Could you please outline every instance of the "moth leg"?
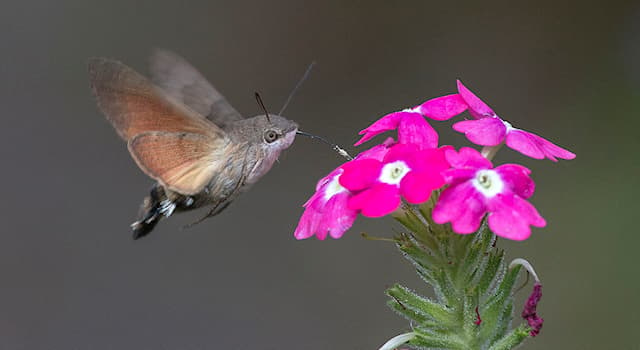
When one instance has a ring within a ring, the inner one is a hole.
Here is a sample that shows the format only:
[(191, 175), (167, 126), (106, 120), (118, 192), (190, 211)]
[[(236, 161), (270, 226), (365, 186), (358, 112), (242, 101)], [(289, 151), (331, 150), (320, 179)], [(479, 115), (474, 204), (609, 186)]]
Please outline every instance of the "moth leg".
[(231, 202), (232, 201), (226, 200), (222, 200), (217, 202), (211, 210), (205, 215), (199, 219), (191, 223), (184, 226), (183, 225), (183, 229), (190, 228), (202, 222), (210, 217), (214, 216), (218, 214), (228, 206)]
[(173, 212), (176, 208), (176, 203), (168, 199), (166, 199), (160, 202), (157, 210), (158, 212), (166, 217), (169, 217)]
[[(232, 191), (230, 196), (223, 198), (216, 202), (212, 209), (204, 216), (194, 222), (193, 222), (182, 227), (185, 228), (189, 228), (209, 218), (218, 214), (228, 207), (235, 198), (239, 192), (239, 190), (245, 183), (247, 175), (243, 175), (239, 180)], [(244, 165), (243, 167), (243, 174), (244, 174)]]
[(156, 220), (158, 216), (162, 213), (161, 209), (162, 203), (166, 201), (165, 197), (165, 193), (163, 189), (156, 184), (151, 188), (148, 200), (144, 206), (148, 208), (142, 208), (142, 218), (131, 225), (133, 227), (142, 223), (148, 224)]
[(149, 196), (145, 198), (139, 216), (139, 220), (131, 224), (134, 239), (138, 239), (147, 235), (152, 231), (163, 215), (168, 216), (172, 213), (174, 208), (171, 207), (172, 201), (166, 198), (166, 194), (163, 188), (156, 184), (151, 190)]

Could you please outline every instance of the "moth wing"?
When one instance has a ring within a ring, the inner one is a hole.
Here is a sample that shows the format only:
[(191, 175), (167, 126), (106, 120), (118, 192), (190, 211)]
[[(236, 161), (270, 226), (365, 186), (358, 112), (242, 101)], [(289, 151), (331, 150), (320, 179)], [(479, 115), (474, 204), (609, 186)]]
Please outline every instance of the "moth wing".
[(129, 151), (138, 165), (147, 175), (161, 183), (165, 187), (184, 195), (193, 195), (202, 191), (212, 179), (214, 175), (222, 170), (226, 163), (224, 151), (229, 144), (228, 139), (223, 137), (215, 138), (199, 134), (166, 132), (149, 132), (135, 136), (128, 144)]
[(243, 119), (242, 115), (234, 109), (221, 93), (216, 90), (206, 79), (203, 75), (180, 56), (170, 51), (156, 49), (150, 57), (150, 69), (153, 82), (173, 97), (201, 114), (222, 128), (224, 128), (235, 121)]
[(182, 132), (209, 135), (216, 135), (223, 132), (214, 124), (195, 111), (177, 101), (155, 86), (147, 79), (129, 67), (117, 61), (103, 58), (92, 58), (89, 62), (89, 71), (91, 84), (100, 108), (122, 138), (127, 141), (139, 134), (151, 131)]

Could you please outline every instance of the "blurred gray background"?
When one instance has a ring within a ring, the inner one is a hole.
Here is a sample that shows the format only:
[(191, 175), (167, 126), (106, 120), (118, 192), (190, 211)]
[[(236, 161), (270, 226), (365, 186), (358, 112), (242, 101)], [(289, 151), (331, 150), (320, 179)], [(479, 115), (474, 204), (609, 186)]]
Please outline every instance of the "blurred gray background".
[[(374, 349), (389, 338), (408, 329), (408, 323), (385, 307), (384, 288), (399, 281), (426, 294), (430, 293), (390, 243), (365, 241), (359, 233), (390, 237), (398, 227), (391, 219), (360, 219), (341, 240), (295, 240), (292, 235), (304, 203), (314, 190), (315, 182), (342, 161), (324, 145), (300, 138), (266, 177), (219, 216), (186, 231), (180, 228), (200, 215), (181, 214), (163, 222), (150, 237), (132, 242), (128, 228), (152, 182), (134, 165), (125, 146), (96, 107), (85, 70), (88, 56), (106, 56), (118, 59), (145, 73), (147, 55), (157, 46), (181, 53), (205, 74), (243, 114), (259, 114), (252, 92), (259, 90), (270, 109), (276, 112), (308, 64), (315, 59), (319, 63), (285, 114), (298, 122), (304, 130), (326, 136), (352, 150), (357, 132), (382, 115), (454, 91), (457, 77), (515, 125), (540, 134), (577, 153), (577, 160), (557, 163), (527, 159), (507, 149), (498, 154), (497, 162), (519, 162), (531, 168), (539, 189), (532, 200), (549, 223), (525, 242), (500, 242), (511, 258), (526, 257), (533, 262), (544, 282), (544, 297), (538, 309), (546, 321), (541, 336), (526, 343), (525, 349), (638, 349), (637, 332), (640, 322), (638, 267), (638, 200), (640, 101), (640, 2), (540, 1), (507, 5), (473, 1), (332, 2), (328, 1), (39, 1), (5, 2), (0, 15), (0, 103), (2, 107), (0, 231), (0, 349)], [(444, 122), (436, 124), (444, 144), (469, 145)]]

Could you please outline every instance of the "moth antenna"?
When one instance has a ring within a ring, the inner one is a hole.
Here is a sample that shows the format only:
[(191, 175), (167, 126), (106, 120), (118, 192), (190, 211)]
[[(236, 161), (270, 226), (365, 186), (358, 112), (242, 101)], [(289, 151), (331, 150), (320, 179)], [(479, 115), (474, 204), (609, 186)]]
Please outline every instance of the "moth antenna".
[(313, 67), (316, 63), (314, 60), (312, 63), (310, 63), (302, 77), (300, 79), (290, 93), (287, 98), (283, 106), (279, 112), (280, 113), (277, 114), (282, 115), (284, 111), (287, 107), (291, 101), (296, 92), (298, 91), (302, 84), (308, 77)]
[(341, 156), (348, 160), (353, 160), (353, 157), (348, 154), (348, 152), (336, 144), (333, 143), (322, 137), (312, 134), (297, 130), (296, 134), (308, 137), (319, 140), (324, 143), (332, 147), (332, 149), (338, 153)]
[(271, 123), (270, 117), (268, 112), (265, 106), (259, 93), (257, 92), (255, 92), (255, 97), (258, 104), (265, 113), (265, 115), (269, 123)]

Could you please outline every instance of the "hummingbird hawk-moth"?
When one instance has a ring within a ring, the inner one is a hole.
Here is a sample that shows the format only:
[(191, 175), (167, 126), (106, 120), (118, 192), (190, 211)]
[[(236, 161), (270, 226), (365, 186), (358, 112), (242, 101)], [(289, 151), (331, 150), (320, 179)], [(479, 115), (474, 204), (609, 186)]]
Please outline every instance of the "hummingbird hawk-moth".
[(92, 58), (89, 62), (90, 82), (99, 106), (118, 134), (126, 142), (130, 154), (142, 171), (157, 182), (142, 203), (138, 220), (131, 225), (134, 240), (150, 233), (161, 218), (170, 216), (174, 212), (186, 211), (209, 206), (209, 211), (199, 222), (221, 212), (240, 194), (246, 191), (269, 171), (282, 151), (291, 145), (299, 128), (296, 123), (281, 116), (267, 113), (250, 118), (243, 118), (201, 74), (181, 57), (168, 51), (155, 51), (150, 59), (151, 81), (119, 61), (103, 58)]

